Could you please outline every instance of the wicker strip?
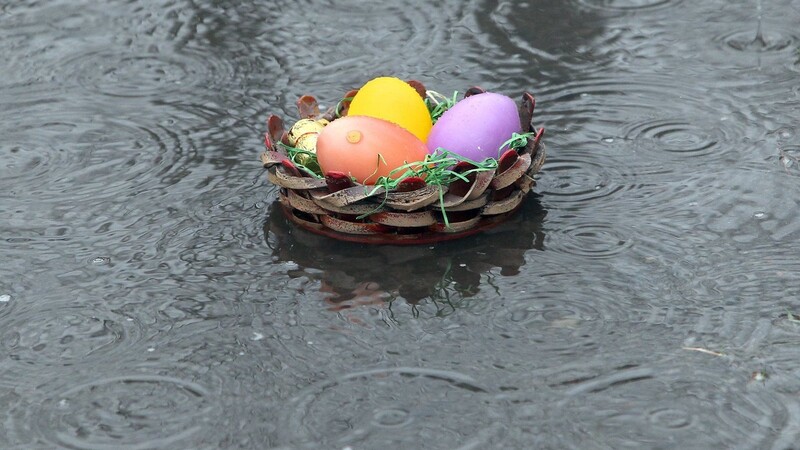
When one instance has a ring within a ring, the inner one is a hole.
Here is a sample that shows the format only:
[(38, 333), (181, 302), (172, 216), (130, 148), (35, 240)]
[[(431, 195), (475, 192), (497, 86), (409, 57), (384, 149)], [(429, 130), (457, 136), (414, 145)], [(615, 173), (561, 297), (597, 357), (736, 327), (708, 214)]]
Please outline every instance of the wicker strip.
[(448, 225), (444, 223), (437, 223), (433, 228), (436, 232), (443, 233), (460, 233), (465, 232), (477, 226), (481, 219), (480, 215), (473, 218), (465, 221), (457, 222), (450, 222), (448, 227)]
[(304, 197), (300, 195), (293, 190), (287, 190), (285, 195), (282, 191), (280, 195), (282, 202), (285, 197), (284, 204), (308, 214), (328, 214), (329, 211), (318, 205), (312, 200)]
[(491, 182), (491, 188), (498, 190), (509, 186), (515, 182), (527, 171), (531, 164), (531, 158), (529, 154), (521, 154), (513, 165), (495, 177)]
[(381, 186), (371, 186), (357, 185), (350, 188), (343, 189), (329, 194), (320, 196), (315, 198), (320, 205), (330, 205), (334, 207), (342, 207), (356, 203), (371, 197), (384, 195), (386, 189)]
[(325, 180), (309, 177), (299, 177), (289, 174), (284, 167), (280, 165), (275, 165), (267, 171), (267, 179), (274, 184), (287, 189), (305, 190), (314, 189), (318, 189), (326, 187)]
[(360, 234), (362, 235), (377, 234), (387, 231), (384, 225), (375, 223), (353, 222), (339, 219), (329, 215), (322, 215), (320, 218), (322, 224), (335, 231), (350, 234)]
[(397, 227), (424, 227), (433, 225), (437, 223), (437, 220), (432, 211), (422, 211), (411, 213), (389, 212), (382, 212), (375, 214), (369, 216), (370, 220), (382, 224)]
[(462, 202), (453, 206), (446, 207), (445, 210), (449, 212), (457, 212), (475, 210), (479, 210), (487, 204), (489, 197), (488, 193), (484, 193), (482, 196), (472, 200)]
[[(414, 191), (402, 192), (390, 192), (386, 197), (385, 206), (404, 211), (414, 211), (428, 206), (438, 201), (440, 193), (440, 188), (436, 186), (427, 185), (422, 188)], [(448, 190), (445, 186), (444, 191)]]
[(487, 216), (503, 214), (513, 211), (520, 205), (525, 196), (525, 192), (518, 190), (505, 199), (487, 204), (481, 212), (482, 215)]

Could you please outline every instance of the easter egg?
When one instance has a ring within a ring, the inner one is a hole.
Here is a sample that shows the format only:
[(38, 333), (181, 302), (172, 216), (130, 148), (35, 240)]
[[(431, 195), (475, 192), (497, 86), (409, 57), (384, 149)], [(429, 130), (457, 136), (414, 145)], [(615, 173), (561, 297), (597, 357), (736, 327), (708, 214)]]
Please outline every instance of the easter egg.
[(426, 144), (408, 131), (393, 123), (380, 119), (364, 116), (346, 116), (333, 121), (320, 132), (316, 143), (317, 159), (324, 174), (334, 171), (345, 173), (355, 178), (358, 183), (373, 184), (380, 176), (398, 178), (403, 171), (391, 175), (393, 170), (408, 163), (422, 161), (427, 155)]
[(498, 158), (505, 149), (499, 148), (516, 133), (522, 133), (517, 104), (510, 98), (501, 94), (487, 92), (469, 96), (458, 102), (444, 113), (433, 126), (427, 141), (428, 150), (432, 154), (441, 148), (474, 161), (480, 162), (487, 158)]
[(316, 136), (329, 122), (324, 119), (318, 119), (318, 120), (306, 118), (305, 119), (301, 119), (290, 128), (287, 138), (290, 145), (300, 148), (304, 150), (313, 152), (315, 149)]
[(432, 123), (429, 111), (419, 93), (406, 82), (395, 77), (379, 77), (369, 81), (357, 92), (349, 106), (348, 116), (362, 115), (382, 119), (394, 123), (410, 132), (424, 143), (432, 127)]

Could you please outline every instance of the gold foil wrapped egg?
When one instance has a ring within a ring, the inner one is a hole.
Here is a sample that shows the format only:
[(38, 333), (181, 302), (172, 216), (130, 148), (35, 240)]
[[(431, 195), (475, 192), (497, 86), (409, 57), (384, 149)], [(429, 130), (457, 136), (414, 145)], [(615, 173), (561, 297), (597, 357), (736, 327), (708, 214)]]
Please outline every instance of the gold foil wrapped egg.
[[(308, 148), (308, 145), (316, 142), (316, 136), (329, 122), (324, 119), (301, 119), (292, 126), (288, 133), (288, 138), (290, 145), (309, 151), (315, 151), (315, 145)], [(304, 147), (301, 147), (297, 144), (301, 142)], [(308, 139), (313, 136), (313, 140)]]
[[(288, 133), (289, 144), (298, 149), (311, 153), (316, 153), (316, 145), (319, 134), (326, 125), (330, 122), (325, 119), (306, 119), (301, 119), (292, 126)], [(307, 153), (297, 153), (294, 159), (298, 163), (316, 172), (320, 171), (315, 156)]]

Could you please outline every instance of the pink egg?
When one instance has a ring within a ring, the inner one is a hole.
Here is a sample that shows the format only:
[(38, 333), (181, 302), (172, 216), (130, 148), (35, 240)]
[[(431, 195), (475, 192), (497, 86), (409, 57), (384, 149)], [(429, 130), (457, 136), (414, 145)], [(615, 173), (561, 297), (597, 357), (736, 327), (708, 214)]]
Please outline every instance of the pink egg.
[(433, 126), (427, 140), (428, 152), (433, 154), (439, 147), (474, 161), (482, 161), (487, 158), (498, 158), (502, 152), (500, 147), (516, 133), (522, 133), (517, 104), (510, 98), (501, 94), (487, 92), (470, 96), (458, 102), (443, 114)]
[(355, 178), (359, 183), (372, 184), (380, 177), (400, 177), (404, 171), (393, 173), (394, 170), (408, 163), (423, 161), (427, 155), (425, 144), (410, 132), (393, 123), (373, 117), (348, 115), (333, 121), (322, 129), (318, 137), (316, 151), (319, 164), (324, 174), (332, 171), (345, 173)]

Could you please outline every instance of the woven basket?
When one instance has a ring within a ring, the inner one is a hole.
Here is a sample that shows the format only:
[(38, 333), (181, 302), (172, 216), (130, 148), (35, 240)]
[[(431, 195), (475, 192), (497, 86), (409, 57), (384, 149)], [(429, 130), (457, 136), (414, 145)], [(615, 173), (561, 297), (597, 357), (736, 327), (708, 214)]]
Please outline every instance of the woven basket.
[[(497, 225), (515, 213), (535, 184), (534, 177), (545, 161), (545, 147), (542, 141), (544, 128), (536, 129), (532, 123), (535, 101), (532, 94), (525, 92), (519, 104), (519, 114), (523, 132), (534, 132), (524, 148), (507, 151), (499, 158), (497, 170), (469, 173), (467, 182), (459, 180), (447, 186), (428, 185), (420, 178), (402, 180), (396, 188), (388, 192), (383, 187), (358, 184), (342, 174), (330, 174), (323, 179), (306, 173), (291, 162), (278, 142), (289, 143), (282, 119), (273, 115), (267, 121), (268, 131), (265, 137), (266, 150), (260, 158), (267, 171), (267, 179), (280, 188), (279, 201), (285, 215), (294, 224), (312, 232), (345, 241), (379, 244), (425, 244), (464, 237)], [(323, 117), (329, 120), (346, 115), (347, 101), (338, 105), (338, 111), (329, 110), (321, 116), (316, 100), (310, 96), (302, 96), (297, 103), (301, 118)], [(454, 171), (465, 172), (474, 166), (465, 161), (455, 166)], [(425, 90), (420, 82), (410, 82), (424, 98)], [(479, 88), (469, 88), (464, 97), (485, 92)], [(344, 98), (352, 98), (356, 91), (349, 91)]]

